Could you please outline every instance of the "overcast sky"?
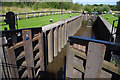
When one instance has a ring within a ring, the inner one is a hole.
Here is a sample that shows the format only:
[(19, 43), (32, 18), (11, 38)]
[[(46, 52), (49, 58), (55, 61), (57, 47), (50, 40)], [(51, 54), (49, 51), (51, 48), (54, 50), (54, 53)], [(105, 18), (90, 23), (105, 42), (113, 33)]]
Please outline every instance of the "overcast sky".
[(120, 0), (72, 0), (74, 4), (75, 3), (77, 2), (84, 5), (89, 4), (105, 4), (116, 5), (116, 2), (119, 1), (120, 1)]

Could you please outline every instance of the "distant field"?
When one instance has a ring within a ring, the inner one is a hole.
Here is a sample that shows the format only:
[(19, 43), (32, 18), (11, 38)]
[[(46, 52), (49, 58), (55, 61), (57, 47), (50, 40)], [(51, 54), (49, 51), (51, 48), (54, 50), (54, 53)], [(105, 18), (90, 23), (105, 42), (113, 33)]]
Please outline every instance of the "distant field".
[[(111, 24), (113, 24), (113, 20), (115, 20), (119, 18), (114, 16), (115, 15), (109, 14), (105, 14), (101, 16), (105, 17), (103, 18), (105, 19)], [(118, 21), (116, 21), (114, 25), (116, 27), (117, 27)], [(108, 19), (107, 20), (107, 18), (108, 18)]]
[[(28, 28), (37, 27), (41, 27), (46, 25), (51, 24), (50, 21), (50, 19), (53, 19), (53, 24), (55, 22), (69, 18), (70, 18), (70, 16), (71, 15), (72, 18), (73, 17), (79, 15), (79, 14), (72, 13), (72, 14), (64, 14), (61, 16), (60, 14), (58, 15), (54, 15), (39, 17), (26, 19), (22, 19), (18, 21), (18, 28), (21, 29)], [(8, 25), (4, 25), (3, 27), (2, 25), (2, 29), (3, 31), (6, 26), (8, 29), (9, 31), (9, 29)], [(1, 23), (4, 24), (6, 23)]]

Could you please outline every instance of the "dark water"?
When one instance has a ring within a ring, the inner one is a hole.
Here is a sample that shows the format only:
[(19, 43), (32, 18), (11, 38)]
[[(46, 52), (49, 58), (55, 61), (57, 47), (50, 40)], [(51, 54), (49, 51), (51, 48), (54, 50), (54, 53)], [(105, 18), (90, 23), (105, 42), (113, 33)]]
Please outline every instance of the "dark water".
[[(62, 50), (57, 57), (55, 57), (53, 62), (48, 64), (47, 68), (47, 72), (46, 77), (52, 79), (53, 79), (53, 78), (57, 80), (57, 79), (64, 80), (65, 74), (65, 70), (66, 64), (65, 66), (66, 58), (67, 44)], [(83, 23), (83, 24), (80, 29), (76, 32), (74, 36), (83, 37), (87, 37), (91, 38), (92, 28), (90, 27), (86, 27), (86, 23), (88, 22), (85, 21), (81, 23)]]

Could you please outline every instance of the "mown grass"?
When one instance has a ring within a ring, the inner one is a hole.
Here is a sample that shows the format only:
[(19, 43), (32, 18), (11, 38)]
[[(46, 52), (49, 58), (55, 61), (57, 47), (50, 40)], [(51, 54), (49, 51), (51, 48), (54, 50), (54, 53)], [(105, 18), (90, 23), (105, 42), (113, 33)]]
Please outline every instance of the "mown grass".
[[(32, 18), (26, 19), (22, 19), (18, 21), (18, 29), (30, 28), (37, 27), (41, 27), (46, 25), (51, 24), (50, 21), (50, 19), (53, 19), (53, 24), (55, 22), (69, 18), (70, 18), (70, 16), (71, 15), (72, 18), (73, 17), (79, 15), (79, 14), (72, 13), (72, 14), (65, 14), (61, 15), (62, 14), (54, 15), (47, 16)], [(6, 26), (9, 31), (9, 26), (8, 25), (4, 25), (3, 27), (2, 25), (2, 29), (3, 31)], [(6, 23), (1, 23), (4, 24)]]
[[(113, 20), (115, 20), (119, 18), (117, 17), (116, 17), (112, 14), (105, 14), (103, 15), (104, 19), (105, 19), (111, 24), (113, 24)], [(115, 21), (114, 27), (117, 27), (118, 23), (118, 21)], [(107, 18), (108, 18), (108, 19), (107, 20)]]

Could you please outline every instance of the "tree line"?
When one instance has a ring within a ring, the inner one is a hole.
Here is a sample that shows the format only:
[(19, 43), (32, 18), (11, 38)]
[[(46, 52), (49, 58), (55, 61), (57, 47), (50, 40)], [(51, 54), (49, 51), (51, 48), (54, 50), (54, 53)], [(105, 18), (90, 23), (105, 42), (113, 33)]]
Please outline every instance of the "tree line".
[(30, 7), (34, 9), (35, 10), (39, 9), (40, 8), (44, 8), (42, 9), (46, 8), (50, 8), (61, 9), (70, 10), (79, 11), (84, 10), (89, 12), (90, 13), (94, 11), (95, 12), (103, 13), (101, 12), (105, 11), (108, 12), (110, 10), (116, 11), (120, 11), (120, 0), (119, 2), (118, 0), (117, 5), (107, 5), (99, 4), (101, 5), (96, 4), (92, 5), (84, 5), (76, 3), (68, 2), (4, 2), (3, 1), (2, 6), (10, 7), (13, 6), (23, 8), (27, 6), (28, 7)]

